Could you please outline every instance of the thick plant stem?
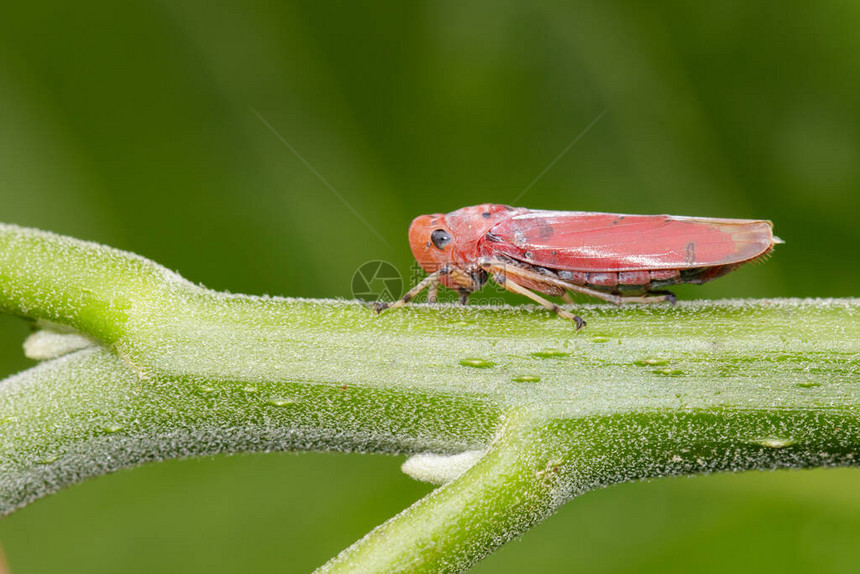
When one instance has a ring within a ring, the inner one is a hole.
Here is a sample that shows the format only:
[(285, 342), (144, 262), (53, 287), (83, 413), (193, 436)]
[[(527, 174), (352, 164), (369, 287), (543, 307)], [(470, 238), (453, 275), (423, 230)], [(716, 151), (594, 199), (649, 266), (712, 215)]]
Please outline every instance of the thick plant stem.
[(153, 300), (168, 294), (174, 274), (142, 258), (115, 250), (101, 248), (94, 244), (8, 225), (0, 225), (0, 306), (7, 312), (69, 325), (82, 333), (96, 337), (107, 345), (122, 337), (130, 308), (146, 299)]
[[(765, 417), (753, 412), (687, 411), (576, 419), (546, 419), (537, 411), (511, 411), (488, 453), (465, 474), (443, 486), (376, 529), (318, 570), (319, 574), (347, 572), (461, 572), (505, 542), (521, 534), (566, 501), (592, 489), (640, 478), (701, 473), (728, 468), (739, 470), (788, 467), (853, 464), (860, 431), (860, 412), (783, 413)], [(795, 440), (785, 434), (788, 428), (805, 443), (804, 449), (791, 448)], [(840, 428), (839, 436), (816, 432), (816, 428)]]
[(776, 300), (688, 303), (669, 308), (589, 306), (575, 308), (590, 324), (582, 333), (542, 309), (417, 306), (378, 316), (356, 302), (284, 299), (225, 295), (194, 285), (141, 257), (43, 232), (0, 225), (0, 310), (27, 318), (48, 331), (28, 346), (32, 355), (51, 359), (0, 384), (0, 513), (6, 513), (74, 482), (144, 462), (206, 454), (275, 450), (325, 450), (452, 454), (490, 449), (471, 469), (376, 530), (324, 568), (334, 571), (461, 571), (580, 492), (622, 481), (671, 474), (853, 464), (860, 445), (860, 300)]

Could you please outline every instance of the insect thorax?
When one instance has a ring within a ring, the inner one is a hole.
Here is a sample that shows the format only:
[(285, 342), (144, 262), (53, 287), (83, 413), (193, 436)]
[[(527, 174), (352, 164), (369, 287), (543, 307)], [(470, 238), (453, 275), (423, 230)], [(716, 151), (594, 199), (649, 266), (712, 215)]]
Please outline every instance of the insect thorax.
[(449, 265), (449, 271), (443, 283), (448, 287), (461, 292), (474, 292), (480, 290), (486, 283), (488, 279), (488, 273), (477, 265)]

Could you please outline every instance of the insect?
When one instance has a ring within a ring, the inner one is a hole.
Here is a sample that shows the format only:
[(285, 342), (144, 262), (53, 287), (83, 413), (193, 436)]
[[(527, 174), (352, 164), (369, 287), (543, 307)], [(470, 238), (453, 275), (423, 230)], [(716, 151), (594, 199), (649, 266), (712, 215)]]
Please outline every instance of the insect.
[(410, 245), (417, 262), (430, 274), (394, 303), (377, 303), (376, 310), (401, 307), (428, 288), (428, 302), (435, 302), (439, 283), (458, 292), (462, 303), (466, 304), (470, 294), (482, 288), (490, 276), (506, 290), (526, 296), (560, 316), (575, 321), (577, 331), (585, 325), (585, 321), (536, 293), (562, 297), (564, 302), (572, 302), (570, 292), (583, 294), (618, 304), (625, 303), (676, 302), (675, 295), (663, 288), (682, 283), (701, 284), (731, 272), (744, 264), (765, 257), (781, 239), (772, 235), (772, 222), (765, 220), (726, 219), (657, 215), (631, 215), (589, 212), (534, 210), (495, 204), (481, 204), (442, 214), (422, 215), (414, 219), (409, 230)]

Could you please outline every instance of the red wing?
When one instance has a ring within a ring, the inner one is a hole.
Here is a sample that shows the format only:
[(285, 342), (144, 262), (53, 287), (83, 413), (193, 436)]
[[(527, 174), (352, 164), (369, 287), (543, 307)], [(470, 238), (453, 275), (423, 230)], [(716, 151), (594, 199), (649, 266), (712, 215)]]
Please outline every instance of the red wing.
[(626, 215), (585, 212), (531, 211), (503, 220), (491, 230), (484, 248), (491, 252), (502, 253), (522, 261), (549, 268), (601, 272), (696, 268), (732, 264), (751, 260), (767, 252), (774, 245), (770, 221), (754, 220), (699, 218), (659, 215)]

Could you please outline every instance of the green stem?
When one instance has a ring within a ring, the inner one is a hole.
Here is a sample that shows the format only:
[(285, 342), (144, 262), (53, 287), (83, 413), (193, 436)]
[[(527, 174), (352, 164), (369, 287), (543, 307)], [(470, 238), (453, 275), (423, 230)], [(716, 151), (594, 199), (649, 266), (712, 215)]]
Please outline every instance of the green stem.
[(95, 346), (46, 362), (0, 384), (0, 510), (3, 514), (76, 481), (144, 462), (195, 455), (268, 450), (327, 450), (446, 454), (491, 449), (473, 468), (376, 530), (324, 568), (376, 572), (404, 570), (460, 571), (579, 493), (620, 481), (672, 474), (852, 463), (860, 445), (860, 302), (856, 300), (779, 300), (688, 303), (672, 307), (578, 307), (590, 324), (583, 333), (539, 308), (417, 306), (377, 316), (355, 302), (248, 297), (209, 292), (138, 256), (38, 231), (0, 225), (0, 310), (70, 328), (90, 338)]
[(460, 572), (501, 544), (537, 522), (552, 511), (557, 501), (562, 480), (557, 468), (560, 463), (554, 448), (541, 440), (542, 428), (540, 419), (533, 420), (531, 413), (511, 412), (488, 453), (461, 477), (439, 488), (396, 517), (383, 524), (317, 571), (328, 574), (362, 571), (377, 572)]
[(317, 571), (321, 574), (345, 572), (460, 572), (553, 512), (561, 504), (589, 490), (636, 479), (718, 471), (853, 464), (860, 434), (860, 413), (837, 410), (830, 412), (787, 412), (762, 416), (761, 412), (691, 411), (634, 414), (578, 419), (547, 419), (538, 411), (512, 411), (488, 453), (464, 475), (431, 493), (363, 538)]

